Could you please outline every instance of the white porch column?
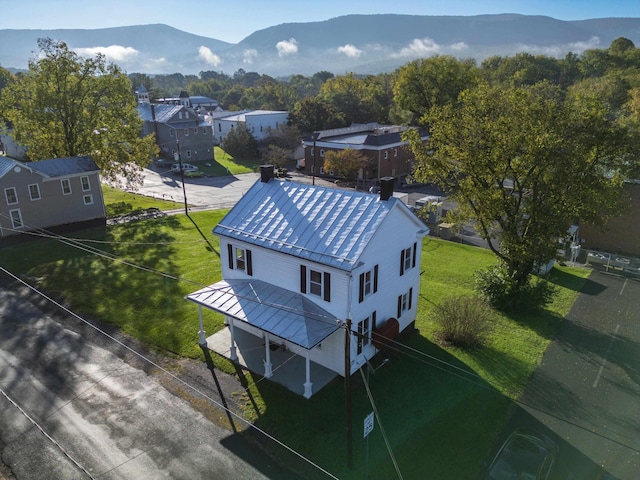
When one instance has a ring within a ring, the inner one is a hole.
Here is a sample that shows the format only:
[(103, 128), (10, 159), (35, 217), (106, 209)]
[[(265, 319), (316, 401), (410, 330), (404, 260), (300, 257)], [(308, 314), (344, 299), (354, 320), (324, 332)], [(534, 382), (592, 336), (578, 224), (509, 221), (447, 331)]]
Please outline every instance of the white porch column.
[(199, 336), (199, 345), (206, 348), (207, 344), (206, 335), (203, 327), (202, 306), (198, 304), (199, 327), (200, 325)]
[(306, 372), (306, 381), (304, 384), (304, 392), (303, 396), (308, 399), (312, 396), (312, 385), (310, 377), (310, 350), (305, 348), (306, 352), (305, 354)]
[(237, 354), (237, 350), (235, 341), (234, 330), (234, 321), (233, 317), (228, 317), (229, 319), (229, 325), (231, 341), (230, 352), (230, 357), (232, 361), (237, 361), (238, 359)]
[(265, 350), (266, 360), (264, 363), (264, 367), (265, 371), (264, 375), (266, 378), (270, 378), (273, 375), (272, 370), (272, 366), (270, 356), (270, 344), (269, 337), (268, 333), (265, 332), (264, 339), (265, 337)]

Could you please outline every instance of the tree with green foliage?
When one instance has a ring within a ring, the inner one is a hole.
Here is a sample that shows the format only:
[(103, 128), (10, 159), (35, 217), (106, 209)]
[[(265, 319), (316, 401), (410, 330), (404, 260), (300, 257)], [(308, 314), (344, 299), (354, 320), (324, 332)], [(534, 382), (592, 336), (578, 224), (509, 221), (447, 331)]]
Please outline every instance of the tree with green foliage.
[(331, 104), (344, 118), (346, 125), (354, 123), (365, 123), (377, 121), (387, 116), (385, 109), (389, 107), (380, 101), (384, 96), (381, 85), (377, 83), (375, 77), (371, 76), (361, 78), (351, 73), (329, 79), (323, 84), (317, 97), (319, 101)]
[(396, 72), (397, 76), (393, 89), (395, 101), (400, 108), (413, 113), (414, 117), (412, 123), (417, 122), (422, 115), (434, 106), (441, 106), (455, 102), (461, 92), (476, 85), (479, 80), (479, 72), (473, 61), (461, 61), (449, 56), (436, 56), (425, 59), (416, 60), (405, 65)]
[(292, 111), (290, 112), (289, 121), (294, 125), (302, 132), (308, 133), (315, 131), (347, 126), (343, 116), (336, 110), (332, 104), (321, 100), (316, 97), (310, 97), (301, 100), (296, 103)]
[(142, 121), (136, 108), (136, 98), (132, 95), (130, 82), (117, 66), (106, 63), (104, 55), (83, 59), (69, 49), (65, 43), (42, 38), (38, 42), (40, 54), (30, 60), (28, 73), (18, 77), (3, 89), (0, 99), (0, 110), (11, 126), (13, 137), (18, 144), (26, 147), (28, 156), (32, 160), (90, 155), (101, 169), (101, 176), (112, 181), (125, 181), (133, 185), (141, 180), (142, 167), (147, 166), (157, 151), (154, 136), (141, 137)]
[(257, 154), (258, 145), (256, 139), (253, 137), (244, 124), (240, 123), (231, 129), (224, 138), (222, 144), (222, 148), (229, 154), (238, 159), (248, 159), (256, 156)]
[(458, 104), (433, 107), (425, 116), (431, 135), (426, 146), (412, 130), (408, 134), (416, 160), (415, 177), (420, 181), (438, 183), (458, 205), (457, 216), (459, 221), (472, 222), (493, 253), (498, 257), (515, 294), (527, 285), (529, 274), (555, 257), (557, 240), (565, 235), (569, 226), (577, 220), (598, 225), (620, 208), (622, 180), (625, 168), (637, 163), (637, 143), (631, 136), (629, 130), (616, 122), (609, 109), (596, 95), (583, 91), (578, 95), (567, 95), (558, 87), (543, 83), (525, 89), (484, 86), (462, 92)]
[(343, 150), (337, 151), (331, 150), (326, 152), (324, 159), (323, 167), (326, 172), (333, 171), (335, 176), (342, 177), (348, 182), (352, 182), (356, 180), (358, 176), (358, 172), (365, 166), (367, 159), (363, 153), (354, 149), (348, 148)]

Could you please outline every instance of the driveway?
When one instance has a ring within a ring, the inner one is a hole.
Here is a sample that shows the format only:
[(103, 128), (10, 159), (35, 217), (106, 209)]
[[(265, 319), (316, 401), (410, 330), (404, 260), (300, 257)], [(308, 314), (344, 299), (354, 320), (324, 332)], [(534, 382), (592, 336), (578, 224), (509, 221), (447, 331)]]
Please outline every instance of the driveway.
[[(54, 319), (41, 311), (22, 294), (0, 288), (0, 455), (17, 479), (158, 479), (162, 478), (181, 479), (217, 478), (242, 479), (296, 478), (276, 465), (242, 434), (223, 428), (212, 420), (216, 414), (225, 420), (225, 414), (213, 406), (209, 396), (201, 396), (180, 384), (172, 391), (183, 393), (179, 396), (164, 388), (176, 379), (155, 365), (145, 361), (118, 342), (90, 328), (70, 315)], [(228, 380), (205, 374), (201, 384), (219, 385)], [(196, 410), (184, 398), (189, 398), (205, 406)], [(233, 385), (221, 385), (221, 389), (234, 389)], [(235, 431), (241, 422), (232, 423)]]
[[(582, 291), (521, 397), (522, 402), (504, 430), (503, 438), (516, 428), (531, 429), (552, 437), (559, 444), (560, 452), (551, 478), (559, 480), (612, 478), (634, 480), (640, 479), (640, 285), (639, 281), (594, 271)], [(606, 473), (613, 477), (600, 477)]]

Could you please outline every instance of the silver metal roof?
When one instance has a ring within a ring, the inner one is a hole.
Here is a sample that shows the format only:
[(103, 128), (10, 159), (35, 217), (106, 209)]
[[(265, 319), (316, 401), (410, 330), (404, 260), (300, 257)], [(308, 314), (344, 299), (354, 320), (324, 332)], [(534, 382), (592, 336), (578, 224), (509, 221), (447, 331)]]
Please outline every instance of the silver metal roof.
[(313, 348), (338, 329), (340, 325), (329, 313), (300, 294), (257, 280), (230, 280), (219, 282), (190, 294), (185, 298), (193, 302), (245, 322), (261, 330), (307, 349)]
[(272, 179), (266, 183), (257, 181), (214, 229), (213, 233), (334, 267), (349, 271), (356, 267), (366, 246), (385, 218), (398, 201), (395, 197), (382, 202), (377, 195), (349, 190), (310, 185)]

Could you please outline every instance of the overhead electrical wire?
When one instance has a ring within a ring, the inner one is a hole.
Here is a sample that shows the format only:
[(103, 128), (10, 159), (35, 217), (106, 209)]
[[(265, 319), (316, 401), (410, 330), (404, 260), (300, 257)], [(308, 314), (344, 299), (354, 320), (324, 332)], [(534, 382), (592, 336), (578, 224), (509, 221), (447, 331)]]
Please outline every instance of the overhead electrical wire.
[[(77, 314), (36, 288), (32, 286), (4, 268), (0, 265), (0, 271), (8, 275), (54, 305), (111, 340), (171, 378), (214, 404), (247, 426), (253, 429), (302, 460), (306, 462), (324, 474), (333, 479), (338, 480), (338, 478), (316, 463), (306, 457), (272, 435), (244, 418), (210, 396), (191, 385), (160, 365), (137, 351)], [(120, 466), (131, 460), (124, 461)]]
[[(505, 395), (489, 383), (481, 383), (473, 379), (484, 380), (482, 377), (470, 371), (433, 356), (412, 348), (402, 343), (391, 340), (385, 340), (389, 346), (395, 344), (394, 350), (399, 353), (446, 372), (472, 383), (479, 387), (505, 397)], [(76, 245), (74, 240), (49, 232), (50, 238), (112, 260), (120, 263), (168, 278), (193, 284), (204, 288), (207, 286), (197, 282), (177, 276), (168, 274), (162, 271), (123, 260), (116, 256), (107, 254), (101, 250), (83, 245), (79, 240), (80, 245)], [(515, 403), (535, 410), (572, 425), (585, 431), (609, 440), (640, 454), (640, 450), (614, 439), (598, 433), (551, 413), (517, 399), (509, 399)], [(346, 324), (342, 320), (315, 314), (315, 320), (338, 326), (339, 328), (346, 329)], [(299, 313), (296, 309), (285, 305), (269, 304), (267, 305), (286, 311)], [(432, 362), (425, 361), (400, 348), (405, 349), (431, 360)], [(255, 298), (237, 296), (236, 297), (251, 301), (258, 302)], [(360, 335), (352, 329), (351, 334), (355, 336)], [(451, 367), (452, 371), (444, 367)]]

